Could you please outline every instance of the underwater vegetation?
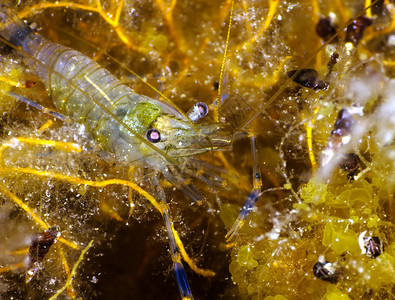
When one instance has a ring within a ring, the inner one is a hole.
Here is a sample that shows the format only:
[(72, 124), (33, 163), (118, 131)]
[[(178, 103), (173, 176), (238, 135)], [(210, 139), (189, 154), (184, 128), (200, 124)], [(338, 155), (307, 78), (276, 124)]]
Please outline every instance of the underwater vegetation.
[[(2, 1), (5, 5), (49, 40), (80, 51), (110, 71), (139, 94), (172, 102), (185, 113), (197, 102), (205, 102), (211, 109), (199, 124), (220, 122), (233, 138), (232, 145), (194, 156), (187, 162), (207, 171), (207, 181), (186, 177), (205, 198), (195, 202), (154, 168), (124, 161), (101, 146), (81, 124), (57, 118), (15, 99), (12, 93), (28, 98), (52, 110), (56, 110), (42, 80), (27, 67), (18, 50), (4, 44), (0, 50), (1, 122), (0, 139), (0, 296), (5, 299), (105, 299), (115, 296), (119, 299), (175, 299), (179, 297), (168, 244), (168, 235), (161, 216), (154, 204), (163, 195), (155, 187), (163, 189), (174, 225), (185, 248), (182, 254), (191, 290), (195, 298), (252, 299), (395, 299), (395, 166), (394, 162), (395, 58), (395, 3), (391, 1), (303, 1), (188, 0), (114, 1)], [(260, 198), (236, 234), (229, 233), (253, 187)], [(251, 150), (251, 135), (256, 139), (256, 149)]]

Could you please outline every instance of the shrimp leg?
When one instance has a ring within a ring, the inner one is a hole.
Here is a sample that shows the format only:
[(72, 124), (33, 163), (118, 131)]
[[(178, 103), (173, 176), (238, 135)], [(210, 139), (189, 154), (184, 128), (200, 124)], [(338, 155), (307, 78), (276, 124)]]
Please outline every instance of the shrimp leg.
[(258, 158), (257, 156), (258, 150), (256, 144), (256, 139), (254, 133), (251, 136), (251, 146), (253, 162), (253, 187), (239, 214), (237, 219), (230, 230), (228, 232), (225, 237), (228, 241), (234, 238), (234, 237), (238, 232), (243, 225), (255, 206), (257, 201), (262, 194), (261, 189), (262, 185), (261, 174), (258, 162)]
[(26, 103), (26, 104), (35, 108), (43, 112), (44, 113), (51, 115), (51, 116), (60, 120), (66, 123), (72, 124), (71, 123), (71, 119), (58, 112), (55, 111), (47, 108), (38, 103), (31, 100), (25, 97), (20, 95), (13, 92), (7, 92), (6, 94), (14, 98), (19, 101)]
[(177, 233), (175, 231), (172, 220), (170, 216), (169, 208), (167, 203), (165, 194), (162, 188), (159, 184), (155, 176), (153, 178), (153, 182), (160, 200), (159, 204), (161, 209), (162, 215), (165, 222), (166, 227), (169, 239), (170, 252), (173, 263), (173, 266), (178, 287), (182, 300), (193, 299), (193, 297), (188, 281), (186, 274), (185, 269), (182, 263), (182, 257), (181, 253), (177, 244), (176, 237)]
[(193, 299), (193, 298), (184, 267), (181, 260), (182, 256), (176, 242), (176, 238), (175, 238), (173, 225), (170, 217), (167, 204), (163, 205), (166, 207), (163, 212), (163, 216), (168, 234), (169, 239), (170, 251), (173, 262), (173, 265), (176, 279), (180, 294), (182, 299)]

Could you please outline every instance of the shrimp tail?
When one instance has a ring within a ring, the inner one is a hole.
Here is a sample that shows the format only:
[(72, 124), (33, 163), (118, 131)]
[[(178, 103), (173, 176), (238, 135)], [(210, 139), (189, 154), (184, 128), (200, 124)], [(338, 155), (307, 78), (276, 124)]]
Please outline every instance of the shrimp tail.
[[(19, 48), (24, 52), (31, 55), (32, 54), (30, 49), (36, 49), (40, 42), (38, 35), (36, 35), (33, 29), (7, 8), (3, 6), (0, 6), (0, 36), (12, 45)], [(32, 48), (32, 42), (36, 46)]]

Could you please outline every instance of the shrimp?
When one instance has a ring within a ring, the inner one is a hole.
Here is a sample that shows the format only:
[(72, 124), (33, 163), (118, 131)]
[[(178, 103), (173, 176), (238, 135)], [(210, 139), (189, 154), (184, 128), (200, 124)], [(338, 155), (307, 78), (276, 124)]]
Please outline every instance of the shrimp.
[[(188, 162), (186, 157), (229, 146), (233, 136), (226, 134), (221, 123), (201, 124), (194, 123), (207, 114), (208, 108), (204, 103), (195, 104), (187, 114), (167, 102), (153, 99), (136, 93), (107, 70), (80, 52), (50, 41), (38, 34), (4, 6), (0, 12), (0, 35), (7, 44), (18, 49), (30, 70), (39, 77), (46, 87), (54, 105), (61, 115), (52, 114), (65, 120), (64, 116), (84, 125), (87, 133), (105, 150), (113, 154), (122, 161), (135, 165), (147, 167), (160, 172), (176, 187), (185, 193), (189, 198), (200, 203), (204, 198), (187, 178), (193, 176), (204, 181), (210, 181), (203, 172)], [(158, 191), (160, 202), (157, 208), (163, 216), (168, 234), (175, 275), (182, 300), (193, 298), (182, 262), (178, 239), (173, 227), (165, 197), (163, 192)], [(20, 96), (10, 93), (14, 97), (38, 108), (39, 106)], [(161, 189), (156, 182), (156, 190)]]
[[(231, 141), (231, 136), (225, 134), (220, 123), (203, 125), (194, 124), (186, 115), (169, 103), (137, 94), (129, 87), (121, 83), (115, 76), (82, 53), (49, 41), (32, 30), (8, 10), (3, 8), (0, 35), (14, 46), (19, 47), (27, 65), (44, 83), (56, 108), (63, 114), (75, 121), (84, 124), (88, 133), (106, 150), (114, 154), (122, 160), (138, 165), (148, 166), (163, 173), (171, 183), (185, 192), (191, 198), (197, 201), (203, 200), (201, 195), (190, 185), (184, 183), (179, 174), (187, 171), (181, 169), (185, 157), (228, 146)], [(194, 120), (198, 120), (196, 109), (194, 104), (190, 114)]]

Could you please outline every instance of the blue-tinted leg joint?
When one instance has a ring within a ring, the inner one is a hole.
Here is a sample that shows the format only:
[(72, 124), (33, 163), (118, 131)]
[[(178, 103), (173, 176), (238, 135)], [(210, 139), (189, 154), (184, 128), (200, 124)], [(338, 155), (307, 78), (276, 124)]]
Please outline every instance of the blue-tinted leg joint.
[(227, 240), (231, 240), (238, 232), (239, 229), (244, 225), (245, 221), (253, 210), (257, 202), (257, 201), (262, 194), (260, 188), (258, 189), (253, 189), (250, 193), (241, 210), (236, 221), (235, 222), (232, 227), (226, 235), (225, 237)]
[(191, 291), (186, 274), (185, 270), (181, 261), (181, 255), (176, 243), (176, 240), (173, 231), (170, 217), (168, 214), (167, 205), (163, 212), (163, 217), (165, 222), (168, 234), (169, 240), (170, 251), (171, 255), (174, 265), (174, 270), (179, 291), (182, 299), (193, 299)]
[(176, 279), (180, 293), (182, 299), (193, 299), (193, 297), (191, 291), (186, 274), (185, 270), (181, 262), (174, 262), (174, 270), (176, 278)]

